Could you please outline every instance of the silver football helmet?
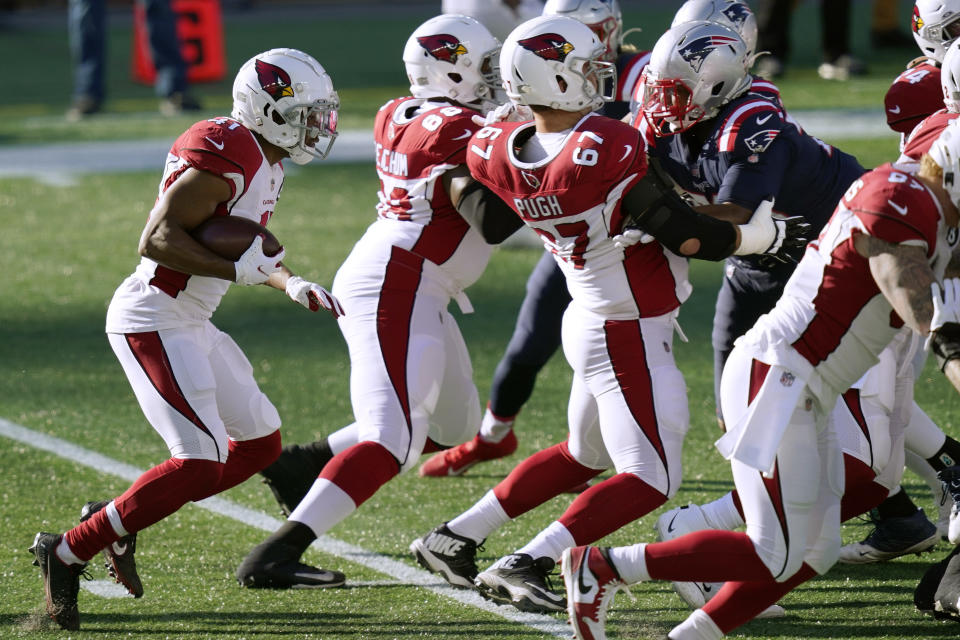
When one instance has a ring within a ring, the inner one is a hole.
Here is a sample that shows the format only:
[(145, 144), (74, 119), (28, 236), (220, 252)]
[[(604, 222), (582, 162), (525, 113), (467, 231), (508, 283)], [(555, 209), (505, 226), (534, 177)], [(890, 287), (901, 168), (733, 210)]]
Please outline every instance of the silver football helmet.
[(675, 15), (671, 27), (676, 26), (684, 22), (703, 21), (715, 22), (736, 30), (747, 45), (748, 55), (754, 55), (756, 51), (758, 32), (757, 20), (750, 8), (746, 3), (739, 0), (687, 0), (680, 8)]
[(497, 66), (500, 43), (482, 24), (472, 17), (456, 14), (445, 14), (429, 19), (415, 30), (408, 39), (404, 48), (403, 57), (412, 95), (419, 98), (445, 97), (485, 112), (498, 106), (495, 94), (500, 87), (499, 70)]
[(951, 200), (955, 206), (960, 207), (960, 120), (951, 120), (931, 146), (928, 153), (936, 163), (943, 171), (942, 187), (947, 191)]
[(246, 127), (262, 136), (266, 141), (287, 151), (292, 161), (298, 164), (305, 164), (315, 157), (326, 158), (337, 136), (339, 99), (329, 76), (319, 62), (309, 55), (296, 49), (278, 48), (254, 56), (241, 67), (234, 81), (232, 116)]
[(573, 18), (585, 24), (594, 32), (605, 47), (604, 60), (614, 62), (618, 55), (622, 42), (622, 14), (617, 0), (547, 0), (543, 8), (542, 15), (559, 15)]
[(500, 65), (504, 88), (512, 102), (522, 105), (538, 105), (566, 111), (580, 111), (586, 108), (597, 109), (606, 101), (612, 101), (616, 87), (616, 68), (613, 63), (603, 60), (606, 48), (593, 31), (580, 21), (569, 17), (552, 15), (538, 17), (521, 24), (507, 38), (501, 52)]
[(681, 24), (671, 28), (660, 37), (652, 51), (650, 60), (641, 78), (643, 96), (641, 103), (643, 115), (658, 134), (667, 135), (687, 130), (702, 119), (714, 117), (722, 106), (748, 89), (752, 80), (748, 70), (752, 61), (745, 43), (736, 31), (714, 22), (701, 21)]
[(960, 0), (917, 0), (914, 7), (912, 21), (912, 31), (914, 37), (923, 54), (941, 63), (946, 53), (946, 49), (960, 34)]

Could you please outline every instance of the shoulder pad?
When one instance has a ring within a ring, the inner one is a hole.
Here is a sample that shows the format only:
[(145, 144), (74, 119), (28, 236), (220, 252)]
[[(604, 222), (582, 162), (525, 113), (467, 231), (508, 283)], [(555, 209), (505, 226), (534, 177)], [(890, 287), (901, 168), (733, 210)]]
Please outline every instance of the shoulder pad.
[(757, 98), (743, 100), (733, 109), (728, 111), (718, 130), (718, 151), (746, 155), (763, 153), (776, 138), (785, 124), (777, 106), (768, 100)]

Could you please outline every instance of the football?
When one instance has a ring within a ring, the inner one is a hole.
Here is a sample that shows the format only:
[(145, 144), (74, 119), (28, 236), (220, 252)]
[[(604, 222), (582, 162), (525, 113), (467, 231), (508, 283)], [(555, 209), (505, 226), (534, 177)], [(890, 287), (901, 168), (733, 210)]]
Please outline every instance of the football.
[(254, 238), (259, 234), (264, 235), (263, 246), (263, 251), (266, 256), (276, 255), (281, 249), (281, 245), (275, 236), (263, 226), (252, 220), (236, 216), (216, 216), (207, 220), (192, 230), (191, 234), (193, 238), (216, 254), (226, 259), (236, 261), (249, 247)]

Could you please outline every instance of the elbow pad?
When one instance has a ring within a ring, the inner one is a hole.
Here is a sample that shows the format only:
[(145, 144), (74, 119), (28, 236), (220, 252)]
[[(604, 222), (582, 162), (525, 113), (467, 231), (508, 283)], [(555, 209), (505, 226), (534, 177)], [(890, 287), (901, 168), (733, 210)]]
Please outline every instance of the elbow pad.
[(948, 362), (954, 359), (960, 358), (960, 324), (952, 322), (945, 323), (934, 332), (930, 342), (931, 350), (937, 360), (940, 370), (944, 371)]
[(506, 203), (490, 190), (477, 181), (473, 181), (470, 185), (463, 190), (456, 204), (457, 211), (466, 219), (468, 223), (480, 232), (487, 243), (498, 244), (502, 242), (524, 225), (523, 220)]
[(624, 226), (639, 228), (653, 236), (671, 251), (680, 255), (679, 247), (687, 240), (694, 238), (700, 240), (700, 249), (690, 257), (706, 260), (719, 261), (731, 255), (736, 247), (736, 231), (732, 224), (696, 212), (676, 193), (657, 163), (651, 159), (650, 170), (624, 197), (623, 205), (627, 218)]

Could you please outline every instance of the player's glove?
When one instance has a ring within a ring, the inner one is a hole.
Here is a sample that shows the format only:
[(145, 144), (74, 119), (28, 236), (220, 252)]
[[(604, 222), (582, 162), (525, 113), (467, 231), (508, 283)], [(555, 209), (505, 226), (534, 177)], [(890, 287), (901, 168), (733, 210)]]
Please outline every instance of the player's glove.
[(345, 315), (342, 305), (337, 298), (320, 285), (305, 280), (298, 276), (291, 276), (287, 281), (286, 292), (289, 297), (303, 306), (314, 312), (318, 311), (321, 307), (329, 311), (334, 318)]
[(527, 105), (515, 105), (511, 100), (505, 103), (490, 111), (485, 116), (475, 115), (471, 117), (472, 121), (479, 126), (487, 126), (501, 122), (523, 122), (533, 119), (533, 112)]
[(940, 329), (947, 323), (960, 323), (960, 278), (945, 278), (942, 284), (942, 294), (940, 285), (935, 282), (931, 284), (931, 291), (933, 306), (933, 313), (930, 325), (930, 329), (924, 345), (925, 349), (929, 350), (935, 334)]
[(271, 274), (279, 270), (285, 252), (282, 246), (278, 253), (272, 256), (266, 256), (263, 252), (263, 235), (257, 235), (248, 248), (234, 264), (235, 270), (235, 283), (247, 286), (261, 284), (267, 281)]
[(758, 255), (771, 257), (780, 262), (797, 262), (798, 256), (807, 243), (807, 235), (812, 227), (802, 216), (782, 217), (774, 217), (772, 212), (773, 200), (766, 200), (759, 205), (747, 224), (739, 225), (741, 237), (739, 246), (733, 254), (738, 255)]
[(611, 238), (615, 245), (623, 250), (636, 244), (647, 244), (656, 240), (655, 237), (638, 228), (625, 228), (620, 234), (616, 235)]

